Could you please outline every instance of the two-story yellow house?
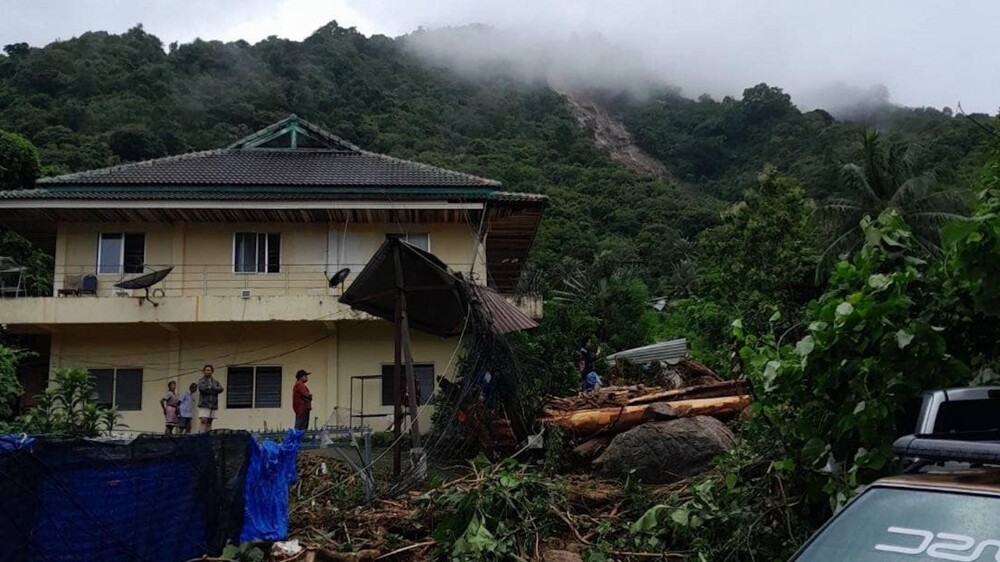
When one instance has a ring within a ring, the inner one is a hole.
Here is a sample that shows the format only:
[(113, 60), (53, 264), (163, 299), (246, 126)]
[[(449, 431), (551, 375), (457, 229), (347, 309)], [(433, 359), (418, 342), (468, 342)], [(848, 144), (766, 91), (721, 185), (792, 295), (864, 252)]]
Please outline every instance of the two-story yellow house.
[[(55, 264), (53, 296), (0, 299), (0, 323), (13, 333), (46, 334), (50, 341), (50, 368), (81, 367), (92, 370), (100, 401), (118, 407), (128, 428), (161, 432), (164, 424), (159, 402), (171, 380), (182, 390), (199, 378), (202, 365), (211, 364), (224, 387), (216, 428), (274, 429), (292, 426), (291, 391), (297, 369), (310, 370), (314, 423), (359, 424), (363, 419), (377, 430), (389, 426), (392, 407), (393, 330), (390, 324), (353, 311), (338, 302), (343, 286), (330, 281), (337, 272), (349, 268), (346, 287), (388, 236), (397, 236), (440, 257), (450, 268), (506, 294), (512, 292), (529, 251), (546, 202), (541, 195), (505, 192), (499, 182), (365, 151), (293, 115), (228, 147), (38, 180), (36, 189), (0, 193), (0, 221), (54, 251)], [(413, 351), (418, 379), (429, 397), (435, 375), (450, 375), (455, 366), (458, 342), (414, 333)], [(116, 288), (120, 282), (169, 268), (174, 268), (145, 295), (144, 290)], [(531, 315), (540, 316), (540, 301), (522, 298), (517, 303)]]

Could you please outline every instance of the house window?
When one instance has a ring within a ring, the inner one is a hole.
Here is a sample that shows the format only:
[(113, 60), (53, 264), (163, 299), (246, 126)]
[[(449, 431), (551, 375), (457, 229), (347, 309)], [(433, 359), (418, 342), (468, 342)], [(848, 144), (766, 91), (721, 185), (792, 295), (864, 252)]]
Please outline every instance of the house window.
[(105, 407), (114, 407), (121, 411), (141, 411), (143, 370), (136, 368), (120, 368), (118, 369), (94, 369), (88, 370), (95, 387), (98, 405)]
[(145, 258), (145, 233), (118, 233), (103, 233), (99, 234), (98, 253), (98, 274), (143, 273)]
[(406, 233), (390, 233), (386, 234), (387, 238), (401, 239), (410, 244), (418, 248), (429, 252), (430, 250), (429, 233), (416, 233), (408, 232)]
[(282, 370), (280, 366), (236, 366), (227, 368), (226, 405), (227, 409), (258, 408), (279, 408), (281, 404)]
[[(433, 364), (414, 364), (413, 366), (417, 389), (418, 404), (424, 404), (428, 403), (433, 393), (435, 381)], [(393, 364), (382, 365), (381, 371), (382, 381), (382, 406), (390, 406), (394, 405), (393, 389), (393, 374), (395, 367)], [(400, 376), (404, 391), (405, 391), (405, 369), (401, 365)]]
[(281, 237), (279, 233), (235, 233), (234, 238), (234, 273), (276, 273), (280, 271), (280, 257)]

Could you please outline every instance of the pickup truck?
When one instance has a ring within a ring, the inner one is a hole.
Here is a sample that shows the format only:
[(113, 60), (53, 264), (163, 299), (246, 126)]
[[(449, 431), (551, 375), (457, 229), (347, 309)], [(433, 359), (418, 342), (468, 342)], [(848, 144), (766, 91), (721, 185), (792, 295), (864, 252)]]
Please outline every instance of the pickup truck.
[(924, 395), (915, 434), (897, 439), (893, 451), (905, 462), (904, 474), (881, 479), (869, 486), (826, 524), (790, 559), (795, 562), (861, 562), (1000, 561), (1000, 387), (941, 390)]

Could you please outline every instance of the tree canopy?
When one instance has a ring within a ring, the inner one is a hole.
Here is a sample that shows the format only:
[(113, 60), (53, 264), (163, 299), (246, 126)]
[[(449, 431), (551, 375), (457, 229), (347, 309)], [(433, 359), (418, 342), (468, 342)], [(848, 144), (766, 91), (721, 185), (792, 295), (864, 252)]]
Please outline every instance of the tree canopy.
[(23, 189), (32, 187), (35, 181), (40, 176), (40, 166), (38, 152), (34, 145), (20, 135), (0, 130), (0, 189)]

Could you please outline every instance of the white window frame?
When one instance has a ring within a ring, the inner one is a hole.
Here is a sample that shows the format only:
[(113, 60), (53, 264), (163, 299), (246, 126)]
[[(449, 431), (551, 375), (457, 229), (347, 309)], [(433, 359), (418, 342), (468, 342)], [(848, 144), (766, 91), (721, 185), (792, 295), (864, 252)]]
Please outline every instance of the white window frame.
[[(95, 270), (97, 275), (115, 275), (120, 276), (124, 274), (124, 258), (126, 242), (126, 237), (130, 234), (136, 235), (143, 234), (143, 259), (144, 263), (147, 252), (147, 240), (144, 232), (137, 232), (116, 231), (112, 232), (99, 232), (97, 244), (97, 260)], [(103, 240), (106, 235), (116, 235), (120, 236), (120, 248), (118, 254), (116, 271), (101, 271), (103, 252)]]
[[(284, 370), (283, 365), (229, 365), (227, 368), (227, 386), (230, 386), (228, 378), (229, 374), (228, 369), (234, 368), (241, 369), (250, 369), (252, 376), (251, 381), (250, 406), (239, 406), (231, 407), (228, 402), (229, 395), (226, 398), (226, 409), (239, 410), (269, 410), (281, 408), (284, 397)], [(258, 371), (261, 369), (277, 369), (279, 376), (279, 403), (275, 406), (258, 406)]]
[[(142, 367), (95, 367), (88, 369), (88, 372), (96, 371), (111, 371), (112, 376), (111, 399), (111, 407), (123, 411), (135, 411), (139, 412), (143, 411), (142, 396), (145, 383), (145, 369)], [(134, 409), (121, 409), (118, 398), (118, 380), (120, 371), (138, 371), (139, 375), (139, 407)]]
[[(277, 274), (281, 273), (281, 259), (283, 255), (283, 237), (281, 232), (240, 231), (233, 233), (232, 242), (232, 249), (230, 254), (232, 257), (232, 273), (239, 275), (258, 275)], [(237, 271), (236, 248), (237, 240), (240, 235), (252, 235), (259, 239), (262, 234), (265, 242), (263, 271), (260, 271), (260, 264), (256, 262), (259, 252), (255, 252), (255, 270), (253, 271)], [(278, 236), (279, 240), (278, 253), (279, 251), (279, 262), (277, 265), (278, 271), (272, 272), (268, 271), (270, 265), (269, 261), (270, 239), (272, 235)]]
[(385, 236), (400, 236), (405, 242), (410, 243), (409, 238), (412, 235), (417, 236), (419, 235), (426, 236), (427, 242), (427, 247), (425, 251), (431, 252), (431, 236), (430, 232), (412, 232), (406, 231), (402, 232), (396, 231), (391, 232), (387, 232)]

